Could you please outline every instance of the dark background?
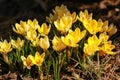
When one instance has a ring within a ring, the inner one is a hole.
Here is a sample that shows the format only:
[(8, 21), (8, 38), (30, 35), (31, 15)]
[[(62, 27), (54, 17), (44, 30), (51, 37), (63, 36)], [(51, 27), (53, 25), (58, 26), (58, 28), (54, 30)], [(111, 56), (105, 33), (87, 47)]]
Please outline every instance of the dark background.
[[(79, 11), (87, 9), (88, 11), (93, 13), (93, 18), (97, 19), (101, 18), (103, 20), (108, 20), (110, 24), (111, 23), (113, 23), (117, 26), (118, 30), (120, 27), (120, 23), (119, 25), (120, 19), (120, 0), (37, 0), (39, 1), (35, 0), (0, 0), (0, 37), (5, 37), (10, 34), (12, 34), (12, 27), (17, 21), (19, 24), (20, 20), (21, 20), (25, 21), (29, 19), (33, 20), (35, 18), (39, 21), (39, 25), (40, 24), (44, 22), (45, 22), (45, 17), (50, 15), (49, 14), (53, 11), (51, 10), (54, 9), (56, 5), (60, 6), (62, 4), (66, 5), (67, 7), (71, 12), (76, 11), (78, 14), (79, 12)], [(41, 6), (44, 5), (45, 7)], [(42, 2), (44, 3), (39, 3)]]

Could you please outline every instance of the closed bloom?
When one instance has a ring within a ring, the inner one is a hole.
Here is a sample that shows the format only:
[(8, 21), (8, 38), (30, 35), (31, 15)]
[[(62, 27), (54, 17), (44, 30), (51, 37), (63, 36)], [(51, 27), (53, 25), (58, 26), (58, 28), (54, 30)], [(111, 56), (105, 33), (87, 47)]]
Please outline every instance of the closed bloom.
[(40, 38), (40, 40), (39, 44), (41, 48), (45, 51), (50, 47), (49, 39), (48, 36), (44, 36), (44, 38)]
[(48, 26), (46, 23), (44, 23), (40, 26), (42, 27), (38, 27), (38, 32), (41, 34), (48, 35), (48, 34), (50, 31), (51, 25)]
[(69, 33), (64, 37), (63, 35), (61, 38), (64, 44), (65, 44), (70, 47), (77, 47), (79, 45), (77, 43), (85, 36), (86, 32), (84, 29), (84, 31), (80, 31), (80, 29), (78, 28), (76, 28), (75, 31), (69, 30)]
[(54, 50), (59, 51), (60, 51), (66, 48), (66, 45), (62, 42), (61, 38), (59, 38), (56, 36), (55, 35), (52, 41), (53, 47)]
[(2, 41), (0, 41), (0, 52), (3, 52), (1, 53), (6, 54), (12, 50), (11, 45), (11, 43), (10, 43), (6, 40)]
[(21, 61), (22, 59), (23, 63), (27, 68), (27, 69), (31, 69), (31, 66), (35, 65), (34, 64), (32, 60), (34, 57), (32, 55), (28, 55), (28, 57), (27, 58), (23, 56), (21, 56)]
[(114, 24), (110, 24), (107, 31), (109, 36), (111, 36), (117, 32), (117, 29), (115, 25)]
[(12, 47), (19, 50), (20, 51), (22, 46), (24, 45), (24, 40), (22, 40), (19, 38), (16, 39), (18, 40), (14, 40), (12, 39), (11, 41)]
[(91, 56), (92, 54), (93, 56), (95, 52), (99, 50), (99, 46), (101, 42), (97, 37), (96, 35), (91, 36), (93, 37), (89, 37), (87, 42), (89, 43), (85, 43), (84, 48), (85, 49), (83, 49), (85, 54)]
[(59, 20), (55, 21), (54, 24), (58, 31), (59, 31), (63, 34), (66, 34), (68, 30), (72, 27), (72, 17), (70, 16), (64, 16)]

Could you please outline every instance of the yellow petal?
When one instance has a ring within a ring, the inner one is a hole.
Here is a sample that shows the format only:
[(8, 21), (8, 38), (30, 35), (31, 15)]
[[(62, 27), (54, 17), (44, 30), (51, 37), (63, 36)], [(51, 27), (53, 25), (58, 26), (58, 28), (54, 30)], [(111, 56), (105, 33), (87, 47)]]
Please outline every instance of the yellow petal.
[(62, 42), (61, 38), (59, 38), (56, 36), (55, 35), (52, 41), (53, 47), (54, 50), (59, 51), (60, 51), (66, 48), (66, 45)]
[(34, 63), (38, 66), (41, 66), (44, 60), (45, 54), (46, 53), (42, 53), (41, 56), (39, 52), (36, 52), (35, 57), (35, 59), (36, 63)]
[(47, 35), (49, 33), (51, 26), (50, 24), (49, 26), (45, 23), (44, 23), (40, 26), (42, 27), (38, 27), (38, 31), (40, 34), (44, 34)]
[(48, 36), (43, 37), (45, 38), (40, 38), (40, 46), (45, 52), (50, 46), (49, 40)]
[(23, 56), (21, 56), (21, 60), (22, 60), (24, 65), (29, 69), (32, 68), (30, 67), (34, 65), (34, 64), (32, 59), (35, 58), (31, 55), (27, 55), (29, 56), (26, 58)]

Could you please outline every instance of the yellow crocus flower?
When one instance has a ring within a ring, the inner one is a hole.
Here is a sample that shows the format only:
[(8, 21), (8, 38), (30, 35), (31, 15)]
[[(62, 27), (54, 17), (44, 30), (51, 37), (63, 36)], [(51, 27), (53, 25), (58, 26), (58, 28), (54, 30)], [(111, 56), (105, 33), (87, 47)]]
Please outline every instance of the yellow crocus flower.
[(38, 22), (35, 18), (33, 21), (29, 19), (26, 21), (28, 22), (24, 21), (20, 21), (20, 24), (16, 23), (15, 25), (15, 29), (13, 26), (13, 31), (24, 36), (25, 34), (26, 36), (27, 31), (34, 30), (36, 30), (39, 26)]
[(109, 37), (106, 33), (107, 32), (104, 32), (99, 35), (99, 40), (100, 38), (101, 43), (104, 43), (108, 41)]
[(99, 38), (101, 41), (101, 43), (99, 47), (99, 51), (100, 55), (109, 54), (114, 54), (114, 52), (112, 51), (115, 47), (116, 46), (112, 45), (112, 41), (108, 41), (109, 37), (106, 33), (106, 32), (102, 33), (101, 33), (99, 37)]
[(38, 35), (33, 42), (32, 40), (31, 42), (33, 47), (34, 46), (35, 47), (39, 46), (39, 42), (40, 40)]
[(89, 55), (90, 56), (94, 55), (96, 51), (97, 51), (95, 46), (91, 45), (85, 43), (84, 45), (84, 49), (83, 50), (85, 54), (85, 55)]
[(49, 17), (46, 17), (47, 21), (51, 23), (52, 23), (57, 20), (58, 20), (64, 16), (64, 15), (71, 16), (72, 17), (72, 21), (73, 23), (77, 20), (76, 17), (76, 12), (70, 13), (70, 12), (65, 5), (62, 4), (61, 6), (56, 6), (55, 9), (51, 10), (53, 11), (53, 14), (50, 13)]
[(117, 32), (117, 29), (115, 25), (114, 24), (110, 24), (107, 30), (109, 36), (111, 36)]
[(85, 36), (86, 32), (86, 30), (85, 30), (81, 32), (79, 28), (76, 28), (75, 31), (69, 30), (69, 33), (64, 37), (63, 35), (61, 38), (64, 44), (65, 44), (70, 47), (77, 47), (79, 45), (77, 43)]
[[(100, 32), (107, 32), (109, 36), (111, 36), (117, 32), (117, 30), (116, 26), (112, 23), (108, 26), (108, 21), (104, 21), (103, 24), (102, 28)], [(102, 21), (102, 20), (101, 19), (101, 21)]]
[(76, 22), (77, 18), (76, 15), (77, 17), (76, 12), (74, 12), (71, 14), (69, 10), (68, 12), (65, 12), (67, 13), (63, 15), (71, 16), (72, 18), (72, 23)]
[(76, 12), (74, 12), (71, 14), (72, 20), (73, 23), (77, 21), (77, 16)]
[[(107, 32), (108, 28), (108, 21), (107, 20), (103, 22), (103, 24), (102, 28), (100, 32)], [(103, 21), (101, 19), (98, 20)]]
[(55, 35), (52, 41), (53, 47), (54, 50), (59, 51), (60, 51), (66, 48), (66, 45), (62, 42), (61, 38), (59, 38), (56, 36)]
[(1, 53), (6, 54), (12, 50), (11, 43), (10, 43), (6, 40), (2, 41), (0, 41), (0, 52), (3, 52)]
[(25, 36), (27, 40), (30, 40), (31, 42), (35, 41), (37, 37), (37, 33), (36, 30), (29, 30), (28, 32), (27, 30), (26, 36)]
[(54, 10), (53, 8), (53, 13), (59, 15), (57, 16), (61, 18), (64, 14), (65, 13), (69, 11), (67, 8), (68, 7), (62, 4), (61, 6), (56, 6)]
[(85, 43), (84, 48), (85, 49), (83, 49), (85, 54), (91, 56), (92, 54), (93, 56), (95, 52), (99, 50), (99, 46), (101, 42), (97, 37), (98, 36), (94, 35), (93, 36), (88, 38), (88, 41), (87, 39), (88, 44)]
[(68, 30), (72, 27), (72, 17), (70, 16), (64, 16), (59, 20), (55, 21), (54, 24), (57, 29), (57, 30), (61, 32), (61, 34), (66, 34)]
[(79, 16), (77, 17), (79, 21), (81, 21), (83, 23), (87, 21), (93, 20), (92, 19), (92, 13), (89, 14), (87, 10), (83, 11), (85, 12), (80, 11)]
[(100, 51), (104, 52), (102, 53), (105, 54), (111, 55), (116, 54), (112, 51), (115, 47), (116, 46), (112, 45), (112, 41), (108, 41), (106, 42), (101, 46), (103, 47), (100, 47)]
[(27, 69), (31, 69), (31, 66), (35, 65), (34, 64), (32, 60), (34, 57), (32, 55), (28, 55), (28, 57), (27, 58), (23, 56), (21, 56), (21, 61), (22, 59), (23, 63), (27, 68)]
[(54, 15), (50, 13), (49, 17), (46, 17), (47, 21), (50, 23), (52, 23), (57, 20), (58, 15), (56, 14), (54, 14)]
[(13, 40), (13, 38), (11, 41), (12, 47), (18, 49), (20, 51), (21, 48), (24, 44), (24, 40), (21, 40), (18, 36), (17, 40)]
[(35, 18), (33, 21), (29, 19), (27, 21), (26, 31), (32, 30), (36, 30), (39, 26), (40, 27), (37, 20)]
[(90, 34), (95, 34), (101, 30), (103, 23), (100, 21), (97, 22), (94, 18), (93, 20), (91, 20), (87, 22), (87, 21), (83, 23), (84, 27), (87, 29)]
[(48, 36), (44, 36), (44, 38), (40, 38), (39, 44), (41, 48), (45, 51), (50, 47), (50, 45)]
[(93, 36), (88, 38), (87, 42), (89, 42), (87, 43), (91, 45), (95, 44), (96, 46), (100, 45), (101, 41), (102, 40), (98, 39), (99, 38), (95, 35), (93, 35)]
[(36, 52), (35, 55), (35, 57), (31, 57), (32, 62), (39, 67), (41, 66), (44, 60), (45, 54), (46, 53), (42, 53), (41, 56), (39, 52)]
[(56, 6), (55, 9), (51, 10), (53, 11), (53, 13), (52, 15), (51, 12), (49, 17), (46, 17), (47, 21), (51, 23), (52, 23), (58, 19), (59, 19), (65, 14), (69, 11), (66, 6), (62, 4), (61, 6)]
[(38, 32), (41, 34), (48, 35), (48, 34), (50, 31), (51, 25), (48, 26), (46, 23), (44, 23), (40, 26), (42, 27), (38, 27)]
[(16, 23), (15, 26), (14, 28), (13, 26), (13, 31), (24, 36), (25, 34), (25, 29), (27, 24), (25, 23), (27, 22), (21, 21), (20, 20), (20, 24)]

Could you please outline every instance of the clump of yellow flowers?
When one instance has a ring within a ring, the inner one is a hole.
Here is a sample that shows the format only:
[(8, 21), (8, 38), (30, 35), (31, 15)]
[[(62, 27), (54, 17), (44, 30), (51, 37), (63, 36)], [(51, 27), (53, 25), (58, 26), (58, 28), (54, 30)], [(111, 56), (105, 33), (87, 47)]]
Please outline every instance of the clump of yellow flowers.
[[(97, 20), (92, 18), (93, 13), (88, 13), (88, 11), (87, 10), (83, 11), (80, 11), (78, 15), (76, 12), (71, 13), (67, 8), (68, 7), (62, 4), (61, 6), (56, 6), (55, 9), (51, 10), (54, 12), (49, 14), (51, 15), (47, 17), (46, 18), (47, 22), (45, 22), (40, 25), (38, 21), (35, 18), (33, 21), (29, 19), (26, 21), (22, 21), (21, 19), (20, 23), (16, 23), (13, 29), (14, 32), (20, 35), (20, 37), (17, 37), (17, 40), (13, 39), (12, 39), (8, 42), (7, 40), (1, 41), (0, 42), (0, 51), (1, 53), (4, 57), (5, 61), (9, 63), (9, 60), (5, 58), (9, 57), (9, 54), (8, 56), (6, 55), (15, 51), (11, 51), (13, 50), (17, 50), (18, 53), (13, 55), (19, 55), (18, 59), (19, 58), (23, 63), (23, 65), (27, 67), (27, 69), (31, 69), (31, 67), (35, 65), (39, 67), (41, 67), (44, 61), (46, 61), (47, 57), (53, 57), (49, 59), (52, 60), (54, 59), (53, 54), (55, 57), (59, 57), (61, 54), (65, 54), (69, 60), (71, 56), (72, 58), (71, 54), (73, 55), (77, 53), (80, 54), (82, 54), (86, 56), (94, 56), (95, 54), (106, 55), (106, 54), (111, 55), (115, 54), (113, 51), (114, 48), (115, 50), (115, 46), (113, 45), (111, 40), (108, 39), (117, 32), (117, 29), (115, 25), (113, 24), (108, 25), (108, 21), (102, 21), (101, 19)], [(77, 50), (76, 52), (70, 50), (73, 49)], [(55, 56), (54, 54), (58, 53), (59, 56)]]

